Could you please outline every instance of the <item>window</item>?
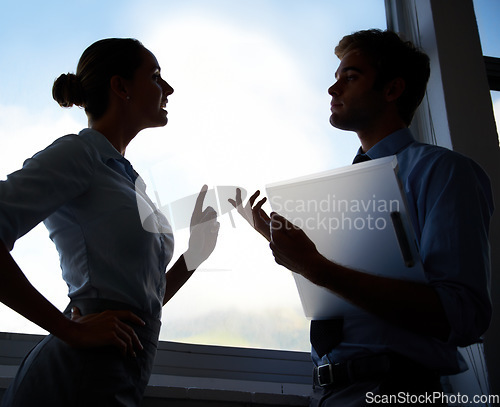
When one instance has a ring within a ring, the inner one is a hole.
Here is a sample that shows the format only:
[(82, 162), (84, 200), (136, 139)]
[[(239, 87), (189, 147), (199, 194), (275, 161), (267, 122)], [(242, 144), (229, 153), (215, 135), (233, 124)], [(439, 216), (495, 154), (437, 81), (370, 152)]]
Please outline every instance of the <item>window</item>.
[(500, 4), (498, 1), (486, 0), (473, 0), (474, 6), (481, 42), (482, 49), (485, 56), (500, 57), (500, 45), (498, 41), (500, 34), (500, 28), (497, 23), (496, 18), (500, 13)]
[[(358, 147), (357, 136), (333, 129), (328, 123), (330, 98), (327, 93), (338, 63), (332, 49), (343, 35), (359, 29), (386, 26), (383, 0), (353, 0), (349, 2), (280, 0), (141, 1), (90, 2), (84, 7), (68, 4), (63, 8), (49, 3), (13, 3), (3, 8), (0, 26), (2, 45), (2, 80), (0, 84), (0, 177), (18, 169), (24, 160), (64, 134), (77, 132), (87, 125), (85, 114), (77, 108), (62, 110), (51, 98), (51, 84), (62, 72), (74, 72), (79, 57), (88, 44), (105, 37), (136, 37), (159, 58), (163, 77), (176, 89), (168, 103), (169, 123), (165, 128), (144, 131), (129, 146), (127, 156), (146, 181), (150, 195), (160, 207), (197, 193), (205, 182), (212, 189), (221, 186), (240, 186), (250, 193), (259, 188), (264, 196), (265, 184), (349, 164)], [(309, 350), (308, 321), (304, 318), (292, 275), (275, 263), (266, 243), (236, 214), (226, 213), (220, 216), (221, 228), (218, 246), (212, 256), (164, 309), (161, 339), (184, 342), (297, 350)], [(34, 285), (61, 310), (67, 305), (66, 288), (60, 276), (57, 254), (42, 224), (17, 242), (13, 255)], [(44, 332), (2, 305), (0, 309), (1, 331), (40, 333)], [(176, 258), (187, 246), (187, 229), (176, 229)], [(219, 196), (219, 203), (224, 206), (226, 200)]]
[(495, 18), (500, 12), (500, 3), (495, 1), (483, 0), (474, 0), (474, 5), (482, 49), (484, 56), (492, 98), (493, 108), (497, 125), (497, 132), (499, 131), (500, 115), (500, 46), (498, 40), (500, 33), (500, 28), (497, 23)]
[(498, 91), (491, 91), (492, 100), (493, 104), (493, 108), (496, 122), (497, 129), (497, 133), (500, 133), (500, 92)]

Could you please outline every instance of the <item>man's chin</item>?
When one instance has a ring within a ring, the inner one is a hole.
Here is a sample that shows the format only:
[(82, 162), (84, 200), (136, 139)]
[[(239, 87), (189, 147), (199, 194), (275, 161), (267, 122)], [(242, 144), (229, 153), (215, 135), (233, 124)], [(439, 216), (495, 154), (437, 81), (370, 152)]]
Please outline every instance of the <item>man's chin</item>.
[(332, 126), (339, 129), (343, 129), (343, 128), (340, 122), (339, 124), (338, 118), (334, 117), (334, 115), (332, 114), (329, 119), (329, 121), (331, 125)]
[(354, 131), (352, 126), (351, 126), (349, 122), (345, 121), (343, 122), (337, 117), (336, 117), (332, 114), (329, 119), (330, 125), (340, 130), (350, 131)]

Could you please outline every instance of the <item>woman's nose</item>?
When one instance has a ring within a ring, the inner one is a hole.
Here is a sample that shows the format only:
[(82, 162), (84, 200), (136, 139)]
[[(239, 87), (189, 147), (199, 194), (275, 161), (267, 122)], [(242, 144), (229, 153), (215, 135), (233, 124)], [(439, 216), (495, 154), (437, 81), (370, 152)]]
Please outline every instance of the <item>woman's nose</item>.
[(163, 81), (163, 85), (164, 93), (168, 95), (170, 95), (174, 93), (174, 89), (165, 81)]

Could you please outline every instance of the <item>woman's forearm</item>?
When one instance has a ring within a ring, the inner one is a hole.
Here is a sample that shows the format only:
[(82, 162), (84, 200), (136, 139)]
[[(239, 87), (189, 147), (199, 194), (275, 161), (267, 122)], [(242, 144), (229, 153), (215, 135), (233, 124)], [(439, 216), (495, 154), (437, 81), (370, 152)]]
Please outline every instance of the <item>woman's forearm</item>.
[(72, 322), (67, 318), (38, 291), (32, 285), (21, 270), (4, 245), (0, 240), (0, 301), (9, 307), (34, 323), (64, 340), (67, 339), (72, 328)]
[(179, 256), (179, 258), (169, 271), (166, 274), (166, 289), (164, 297), (163, 305), (165, 305), (179, 290), (187, 281), (191, 277), (195, 270), (189, 270), (186, 264), (185, 255)]
[(70, 345), (76, 347), (87, 348), (111, 345), (117, 348), (124, 354), (135, 355), (135, 349), (143, 349), (141, 344), (131, 325), (143, 325), (144, 323), (138, 316), (127, 310), (107, 311), (82, 317), (80, 316), (74, 320), (66, 317), (41, 294), (33, 287), (3, 244), (0, 240), (0, 301), (39, 326)]

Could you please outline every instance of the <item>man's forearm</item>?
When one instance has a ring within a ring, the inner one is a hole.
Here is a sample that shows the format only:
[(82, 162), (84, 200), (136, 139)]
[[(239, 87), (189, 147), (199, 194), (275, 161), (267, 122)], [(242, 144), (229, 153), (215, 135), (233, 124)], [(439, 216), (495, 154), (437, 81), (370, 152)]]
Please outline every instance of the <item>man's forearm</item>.
[(330, 290), (357, 306), (393, 324), (416, 333), (434, 337), (443, 341), (447, 340), (450, 333), (450, 327), (444, 309), (437, 293), (432, 287), (426, 284), (416, 282), (386, 278), (350, 269), (329, 261), (323, 257), (314, 266), (314, 270), (305, 278), (310, 278), (314, 283)]

